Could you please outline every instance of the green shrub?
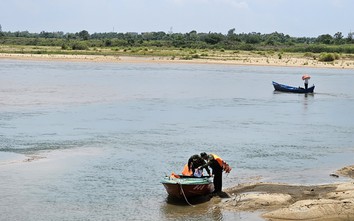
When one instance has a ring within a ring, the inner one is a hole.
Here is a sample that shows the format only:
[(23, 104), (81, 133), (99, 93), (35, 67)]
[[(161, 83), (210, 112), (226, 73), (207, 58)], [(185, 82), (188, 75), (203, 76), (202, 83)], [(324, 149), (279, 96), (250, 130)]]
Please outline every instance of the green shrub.
[(314, 55), (314, 54), (310, 52), (306, 52), (304, 55), (304, 57), (312, 57), (313, 59)]
[(321, 53), (319, 57), (319, 61), (326, 62), (330, 62), (335, 60), (335, 55), (331, 53)]
[(188, 55), (189, 56), (185, 56), (181, 57), (181, 60), (192, 60), (193, 58), (192, 57)]
[(282, 53), (278, 53), (278, 58), (281, 59), (282, 59)]
[(72, 45), (72, 49), (75, 50), (87, 50), (89, 49), (86, 43), (82, 42), (76, 42)]
[(68, 45), (66, 44), (62, 44), (61, 49), (63, 50), (67, 50), (68, 49)]

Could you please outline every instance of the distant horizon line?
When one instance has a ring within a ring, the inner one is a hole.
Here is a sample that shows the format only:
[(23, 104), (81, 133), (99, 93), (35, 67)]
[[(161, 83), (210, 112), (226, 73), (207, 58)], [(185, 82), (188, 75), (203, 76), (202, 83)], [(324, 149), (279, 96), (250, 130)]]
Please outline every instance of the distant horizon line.
[[(39, 32), (35, 32), (26, 30), (8, 31), (2, 30), (0, 29), (1, 32), (15, 33), (18, 32), (27, 32), (31, 34), (39, 34), (43, 32), (48, 33), (56, 33), (71, 34), (75, 34), (83, 31), (87, 31), (91, 36), (91, 34), (108, 33), (115, 33), (120, 34), (118, 33), (127, 34), (138, 34), (151, 33), (155, 33), (162, 32), (166, 34), (187, 34), (192, 32), (196, 32), (198, 34), (205, 34), (214, 33), (226, 35), (229, 33), (216, 32), (212, 31), (207, 32), (203, 32), (203, 31), (199, 32), (195, 30), (192, 30), (188, 32), (179, 32), (165, 31), (159, 30), (161, 31), (124, 31), (120, 32), (112, 30), (113, 31), (101, 32), (91, 32), (91, 33), (85, 29), (79, 31), (69, 32), (71, 31), (64, 32), (66, 31), (47, 31), (43, 30)], [(250, 31), (252, 32), (236, 32), (233, 34), (252, 34), (252, 33), (269, 35), (270, 34), (277, 33), (281, 34), (288, 35), (291, 37), (300, 38), (304, 37), (307, 38), (316, 38), (322, 35), (329, 35), (334, 36), (335, 33), (332, 35), (328, 33), (324, 33), (317, 36), (292, 36), (288, 34), (281, 32), (275, 31), (267, 33), (264, 33), (255, 31)], [(347, 34), (347, 35), (351, 33), (352, 33), (351, 29)], [(340, 32), (341, 33), (345, 36), (343, 32), (338, 31), (336, 33)], [(229, 29), (229, 31), (231, 30), (233, 29)]]

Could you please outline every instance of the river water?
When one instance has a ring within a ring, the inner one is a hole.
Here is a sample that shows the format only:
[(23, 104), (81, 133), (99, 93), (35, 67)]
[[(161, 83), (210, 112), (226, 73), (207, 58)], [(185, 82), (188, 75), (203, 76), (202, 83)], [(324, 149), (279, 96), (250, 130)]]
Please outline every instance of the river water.
[[(233, 167), (232, 173), (224, 177), (224, 188), (243, 183), (261, 181), (312, 184), (338, 182), (346, 178), (334, 179), (328, 175), (343, 166), (353, 164), (354, 154), (354, 89), (354, 70), (218, 65), (137, 63), (84, 63), (0, 60), (0, 220), (208, 220), (258, 220), (258, 214), (232, 213), (215, 209), (213, 200), (192, 207), (182, 203), (170, 203), (160, 181), (163, 176), (180, 171), (190, 156), (202, 152), (212, 152), (218, 154)], [(302, 85), (301, 77), (303, 73), (311, 74), (310, 84), (316, 84), (315, 93), (311, 95), (280, 93), (273, 92), (272, 80), (296, 86)]]

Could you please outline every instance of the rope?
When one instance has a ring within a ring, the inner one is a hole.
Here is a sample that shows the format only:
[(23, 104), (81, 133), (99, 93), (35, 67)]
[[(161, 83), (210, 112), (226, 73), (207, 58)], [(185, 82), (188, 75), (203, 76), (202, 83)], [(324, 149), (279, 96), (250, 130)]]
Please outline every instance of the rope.
[[(242, 195), (241, 194), (237, 194), (236, 192), (234, 199), (233, 198), (234, 202), (234, 206), (238, 206), (237, 205), (241, 200)], [(238, 200), (237, 198), (238, 196)]]
[(187, 199), (187, 197), (186, 197), (183, 189), (181, 183), (177, 182), (179, 184), (180, 188), (185, 200), (187, 203), (188, 204), (193, 207), (196, 207), (190, 203)]

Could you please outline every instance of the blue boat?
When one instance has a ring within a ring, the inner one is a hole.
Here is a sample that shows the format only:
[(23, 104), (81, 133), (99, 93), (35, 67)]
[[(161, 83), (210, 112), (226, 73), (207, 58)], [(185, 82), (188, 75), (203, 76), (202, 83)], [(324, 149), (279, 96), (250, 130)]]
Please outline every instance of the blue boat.
[(272, 81), (275, 91), (287, 92), (294, 93), (313, 93), (314, 91), (315, 86), (314, 85), (306, 89), (301, 87), (296, 87), (280, 84), (276, 82)]

